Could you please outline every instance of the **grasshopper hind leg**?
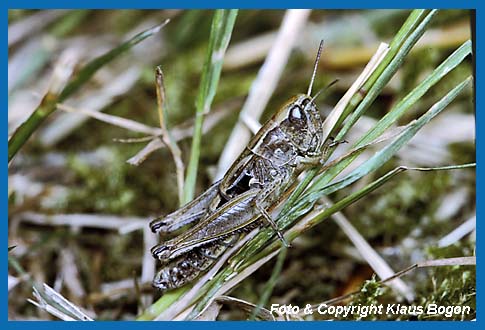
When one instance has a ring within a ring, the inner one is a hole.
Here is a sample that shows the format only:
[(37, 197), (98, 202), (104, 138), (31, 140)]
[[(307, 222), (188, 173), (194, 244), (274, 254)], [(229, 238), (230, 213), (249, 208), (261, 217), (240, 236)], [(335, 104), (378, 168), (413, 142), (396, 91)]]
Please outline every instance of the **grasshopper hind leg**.
[(149, 226), (153, 233), (168, 233), (174, 231), (179, 228), (187, 224), (197, 221), (203, 217), (206, 211), (199, 211), (201, 212), (194, 213), (184, 217), (177, 218), (171, 214), (167, 216), (161, 216), (156, 218), (150, 222)]
[(173, 213), (163, 216), (158, 217), (150, 222), (150, 229), (155, 233), (170, 233), (186, 225), (199, 222), (207, 214), (212, 212), (211, 208), (215, 206), (219, 199), (219, 187), (220, 181), (217, 181), (203, 193), (198, 197)]
[(227, 249), (227, 242), (233, 244), (240, 236), (236, 234), (228, 238), (212, 243), (208, 245), (199, 247), (188, 253), (181, 256), (165, 265), (155, 276), (152, 285), (162, 291), (167, 291), (181, 287), (193, 281), (197, 278), (213, 264), (218, 260)]

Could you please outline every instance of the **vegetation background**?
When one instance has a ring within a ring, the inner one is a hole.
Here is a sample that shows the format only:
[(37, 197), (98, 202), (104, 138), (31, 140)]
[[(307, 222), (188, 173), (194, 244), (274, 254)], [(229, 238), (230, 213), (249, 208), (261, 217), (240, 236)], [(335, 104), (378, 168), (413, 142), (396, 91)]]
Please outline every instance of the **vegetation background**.
[[(86, 63), (139, 33), (170, 18), (170, 23), (103, 66), (63, 103), (66, 107), (55, 111), (43, 122), (9, 165), (9, 248), (9, 269), (8, 286), (9, 319), (14, 320), (45, 320), (53, 317), (27, 301), (32, 295), (32, 285), (46, 283), (94, 318), (101, 320), (130, 320), (141, 314), (160, 294), (149, 285), (157, 266), (148, 251), (157, 239), (147, 228), (150, 218), (176, 210), (179, 205), (176, 170), (170, 151), (164, 147), (140, 156), (150, 140), (142, 139), (154, 131), (116, 126), (115, 119), (120, 117), (141, 123), (155, 130), (159, 126), (154, 71), (158, 64), (164, 70), (169, 130), (178, 142), (183, 163), (189, 163), (197, 95), (209, 40), (213, 11), (205, 10), (10, 10), (9, 15), (8, 136), (33, 112), (67, 67), (76, 74)], [(454, 171), (406, 172), (344, 210), (342, 214), (393, 270), (398, 271), (423, 260), (470, 256), (475, 255), (475, 169)], [(325, 45), (314, 87), (314, 92), (337, 78), (339, 82), (317, 102), (322, 114), (328, 114), (356, 78), (382, 41), (389, 42), (409, 15), (410, 10), (314, 10), (305, 21), (280, 78), (260, 120), (263, 124), (289, 97), (307, 90), (319, 41), (324, 38)], [(377, 281), (363, 251), (355, 247), (340, 224), (330, 217), (320, 225), (296, 239), (289, 250), (268, 302), (303, 306), (308, 303), (317, 303), (358, 290), (362, 292), (347, 299), (346, 304), (405, 302), (405, 298)], [(214, 181), (220, 156), (239, 117), (239, 112), (282, 23), (285, 11), (239, 10), (211, 111), (205, 118), (195, 190), (197, 195)], [(425, 167), (475, 162), (475, 127), (472, 89), (461, 95), (382, 168), (330, 197), (338, 200), (400, 165)], [(443, 10), (438, 13), (423, 36), (368, 112), (359, 120), (346, 137), (351, 144), (457, 48), (471, 37), (472, 12), (464, 10)], [(468, 305), (475, 309), (475, 266), (449, 266), (414, 270), (402, 278), (415, 304)], [(473, 60), (468, 58), (423, 97), (400, 120), (406, 123), (426, 111), (442, 93), (473, 72)], [(273, 271), (275, 260), (266, 264), (232, 290), (231, 296), (257, 304)], [(238, 304), (222, 304), (217, 319), (244, 319), (248, 316)], [(441, 316), (389, 316), (389, 319), (445, 319)], [(452, 319), (474, 319), (475, 315), (469, 314)], [(370, 316), (366, 319), (384, 319), (388, 316)], [(376, 150), (365, 150), (363, 158)], [(97, 113), (112, 115), (98, 118)]]

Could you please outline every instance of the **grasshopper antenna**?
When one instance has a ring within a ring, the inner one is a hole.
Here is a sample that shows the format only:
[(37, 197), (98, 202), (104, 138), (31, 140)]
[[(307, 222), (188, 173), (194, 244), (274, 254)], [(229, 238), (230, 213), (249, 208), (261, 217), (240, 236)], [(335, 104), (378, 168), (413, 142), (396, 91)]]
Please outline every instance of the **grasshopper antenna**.
[(322, 40), (321, 39), (317, 55), (314, 66), (314, 68), (312, 76), (308, 90), (307, 95), (308, 96), (312, 95), (311, 94), (312, 87), (314, 82), (317, 70), (318, 65), (323, 47), (324, 41)]
[(327, 91), (335, 84), (340, 80), (338, 79), (336, 79), (334, 80), (326, 86), (319, 90), (311, 99), (312, 102), (314, 102), (317, 97), (323, 92)]

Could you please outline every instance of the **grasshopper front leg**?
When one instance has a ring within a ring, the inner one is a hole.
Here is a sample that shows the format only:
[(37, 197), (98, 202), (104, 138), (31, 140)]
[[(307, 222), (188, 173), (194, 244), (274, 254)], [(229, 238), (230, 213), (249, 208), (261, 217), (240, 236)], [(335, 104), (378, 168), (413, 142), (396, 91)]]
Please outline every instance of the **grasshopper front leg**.
[(295, 167), (299, 164), (306, 166), (312, 166), (323, 165), (325, 161), (324, 157), (330, 150), (330, 149), (342, 144), (348, 143), (348, 141), (344, 140), (334, 140), (331, 136), (325, 143), (322, 151), (312, 156), (300, 157), (296, 158), (295, 161)]
[(176, 230), (186, 225), (194, 222), (198, 222), (207, 214), (213, 211), (219, 202), (219, 186), (221, 181), (219, 180), (211, 186), (203, 193), (201, 195), (178, 210), (168, 215), (158, 217), (150, 222), (150, 227), (153, 233), (168, 233)]

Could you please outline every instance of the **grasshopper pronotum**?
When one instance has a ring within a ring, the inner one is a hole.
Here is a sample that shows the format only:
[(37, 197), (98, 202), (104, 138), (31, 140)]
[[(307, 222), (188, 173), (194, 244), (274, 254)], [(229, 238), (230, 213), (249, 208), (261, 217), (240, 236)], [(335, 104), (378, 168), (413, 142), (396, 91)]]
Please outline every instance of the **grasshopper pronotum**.
[(154, 286), (162, 290), (177, 288), (191, 281), (210, 266), (224, 251), (226, 247), (239, 238), (239, 234), (266, 223), (271, 225), (285, 245), (285, 239), (266, 210), (281, 196), (296, 179), (301, 172), (319, 162), (322, 158), (326, 143), (323, 133), (322, 119), (314, 102), (316, 95), (312, 97), (311, 91), (323, 45), (322, 41), (319, 48), (307, 94), (300, 94), (292, 98), (273, 115), (249, 142), (246, 148), (230, 168), (221, 180), (215, 183), (196, 199), (169, 215), (155, 219), (149, 224), (154, 233), (168, 233), (193, 222), (195, 225), (179, 235), (152, 248), (152, 254), (165, 265), (157, 274), (153, 282)]

